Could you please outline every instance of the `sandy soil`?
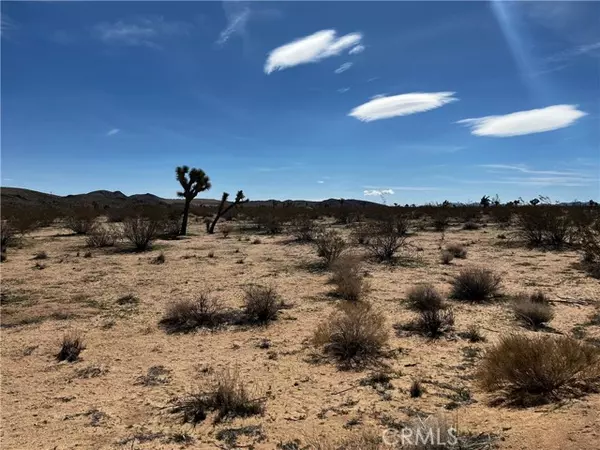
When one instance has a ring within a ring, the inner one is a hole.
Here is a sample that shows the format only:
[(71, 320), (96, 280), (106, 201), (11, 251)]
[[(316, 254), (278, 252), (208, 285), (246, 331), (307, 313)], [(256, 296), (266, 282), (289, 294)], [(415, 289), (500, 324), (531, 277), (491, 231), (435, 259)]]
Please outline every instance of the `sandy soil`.
[[(488, 341), (473, 344), (455, 334), (435, 341), (417, 336), (399, 337), (391, 325), (409, 321), (414, 315), (404, 304), (405, 293), (417, 282), (430, 282), (447, 294), (451, 277), (465, 266), (489, 267), (502, 275), (504, 294), (542, 290), (553, 300), (584, 300), (580, 303), (555, 303), (556, 318), (550, 323), (555, 332), (570, 334), (575, 326), (586, 322), (600, 296), (600, 283), (573, 267), (579, 256), (574, 252), (546, 252), (499, 245), (501, 231), (492, 226), (477, 231), (449, 230), (444, 241), (467, 244), (468, 256), (449, 265), (439, 264), (439, 232), (419, 232), (409, 239), (419, 250), (420, 264), (393, 267), (372, 263), (365, 264), (372, 289), (367, 298), (388, 317), (390, 357), (384, 360), (396, 374), (385, 396), (372, 387), (359, 384), (371, 371), (342, 371), (330, 363), (314, 363), (309, 339), (316, 326), (340, 301), (329, 296), (328, 274), (307, 269), (317, 259), (313, 246), (289, 243), (289, 236), (272, 237), (234, 233), (228, 238), (203, 234), (200, 224), (194, 223), (189, 237), (175, 241), (157, 241), (154, 251), (141, 254), (95, 249), (86, 257), (85, 239), (60, 228), (45, 228), (28, 237), (20, 249), (9, 249), (8, 260), (1, 265), (3, 299), (2, 314), (2, 449), (136, 448), (168, 449), (185, 447), (173, 440), (177, 433), (187, 432), (194, 440), (187, 448), (227, 448), (226, 430), (244, 427), (249, 435), (237, 437), (237, 447), (272, 448), (296, 440), (341, 438), (366, 429), (382, 430), (418, 415), (441, 413), (458, 422), (461, 431), (494, 434), (497, 447), (504, 449), (600, 449), (600, 394), (546, 406), (523, 409), (492, 406), (489, 396), (476, 387), (472, 376), (482, 351), (503, 335), (515, 331), (531, 334), (516, 322), (506, 304), (476, 305), (453, 302), (457, 333), (477, 323)], [(208, 291), (231, 307), (240, 307), (245, 286), (254, 283), (273, 286), (292, 308), (284, 310), (277, 321), (265, 328), (231, 328), (216, 332), (168, 334), (158, 326), (167, 304)], [(233, 420), (215, 426), (209, 419), (194, 428), (181, 423), (169, 410), (170, 401), (208, 383), (212, 372), (227, 368), (237, 370), (241, 378), (267, 399), (264, 416)], [(87, 344), (78, 363), (57, 362), (55, 357), (64, 334), (79, 332)], [(137, 381), (151, 366), (163, 366), (169, 371), (162, 383), (148, 387)], [(451, 410), (446, 408), (457, 388), (468, 388), (474, 401)], [(420, 398), (410, 398), (408, 391), (413, 379), (421, 379), (427, 392)], [(141, 299), (137, 306), (118, 305), (117, 299), (129, 293)], [(586, 337), (600, 338), (600, 326), (585, 326)], [(162, 250), (167, 262), (159, 265), (149, 262)], [(49, 258), (35, 261), (32, 255), (43, 250)], [(96, 376), (84, 378), (85, 369), (97, 371)], [(270, 343), (268, 350), (257, 345), (267, 338)]]

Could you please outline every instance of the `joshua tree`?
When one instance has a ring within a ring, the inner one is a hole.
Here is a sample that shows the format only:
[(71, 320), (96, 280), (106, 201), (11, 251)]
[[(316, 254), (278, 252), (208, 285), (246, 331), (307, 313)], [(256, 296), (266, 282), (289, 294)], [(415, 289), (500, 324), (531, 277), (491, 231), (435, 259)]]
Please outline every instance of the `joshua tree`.
[(489, 196), (486, 195), (482, 197), (480, 201), (480, 206), (483, 206), (481, 207), (486, 208), (490, 206), (490, 200)]
[(207, 223), (207, 232), (212, 235), (219, 218), (236, 206), (240, 204), (245, 203), (249, 201), (249, 199), (245, 199), (245, 196), (242, 190), (237, 192), (235, 201), (225, 208), (225, 204), (229, 196), (228, 192), (224, 192), (216, 215), (211, 224)]
[(184, 191), (177, 192), (177, 196), (185, 198), (185, 204), (180, 235), (186, 235), (189, 210), (191, 202), (198, 194), (200, 192), (210, 189), (211, 185), (209, 178), (203, 170), (194, 168), (190, 170), (188, 166), (181, 166), (176, 168), (176, 176)]

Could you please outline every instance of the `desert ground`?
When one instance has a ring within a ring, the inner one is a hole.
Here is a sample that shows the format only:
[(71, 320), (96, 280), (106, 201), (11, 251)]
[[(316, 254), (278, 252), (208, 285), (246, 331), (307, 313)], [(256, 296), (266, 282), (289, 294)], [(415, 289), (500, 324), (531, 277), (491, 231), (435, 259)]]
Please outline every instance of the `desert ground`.
[[(312, 442), (335, 442), (370, 430), (376, 434), (431, 414), (442, 414), (458, 425), (460, 431), (489, 441), (488, 449), (600, 449), (600, 393), (524, 408), (496, 405), (490, 395), (479, 388), (473, 375), (485, 350), (509, 333), (578, 335), (582, 339), (598, 343), (600, 326), (588, 324), (589, 317), (598, 310), (600, 283), (576, 267), (580, 257), (576, 251), (541, 251), (513, 245), (498, 236), (508, 233), (492, 224), (472, 232), (455, 225), (445, 232), (443, 244), (439, 231), (414, 231), (408, 239), (412, 246), (410, 263), (387, 265), (367, 260), (362, 264), (370, 289), (365, 298), (385, 315), (390, 338), (382, 363), (392, 378), (388, 387), (362, 382), (378, 369), (368, 367), (345, 371), (330, 361), (317, 358), (310, 339), (318, 324), (343, 301), (331, 295), (330, 273), (314, 269), (318, 258), (313, 245), (296, 243), (286, 234), (271, 236), (235, 230), (227, 237), (206, 234), (202, 222), (192, 221), (188, 236), (175, 240), (157, 240), (151, 251), (139, 253), (108, 249), (86, 249), (85, 238), (57, 226), (42, 228), (25, 237), (2, 264), (2, 449), (49, 449), (302, 448)], [(487, 267), (502, 277), (501, 291), (506, 297), (541, 290), (551, 299), (555, 316), (546, 329), (534, 331), (521, 326), (504, 299), (480, 305), (449, 300), (455, 315), (454, 331), (437, 339), (397, 332), (393, 325), (408, 322), (416, 315), (404, 304), (407, 291), (418, 283), (430, 283), (447, 295), (452, 277), (465, 267)], [(287, 306), (269, 326), (237, 326), (186, 333), (168, 333), (158, 324), (170, 303), (206, 293), (233, 308), (241, 307), (245, 287), (256, 284), (274, 287)], [(211, 377), (225, 369), (234, 371), (264, 403), (264, 414), (215, 423), (207, 419), (192, 427), (171, 410), (174, 400), (210, 383)], [(66, 334), (80, 334), (86, 345), (77, 362), (56, 361), (62, 340)], [(440, 264), (440, 245), (463, 243), (468, 257)], [(471, 343), (460, 334), (477, 324), (486, 341)], [(409, 389), (419, 379), (425, 392), (420, 397), (410, 398)], [(346, 226), (327, 224), (348, 237)], [(152, 261), (162, 252), (166, 260), (160, 265)], [(33, 259), (42, 250), (48, 258)], [(130, 294), (136, 301), (120, 301)]]

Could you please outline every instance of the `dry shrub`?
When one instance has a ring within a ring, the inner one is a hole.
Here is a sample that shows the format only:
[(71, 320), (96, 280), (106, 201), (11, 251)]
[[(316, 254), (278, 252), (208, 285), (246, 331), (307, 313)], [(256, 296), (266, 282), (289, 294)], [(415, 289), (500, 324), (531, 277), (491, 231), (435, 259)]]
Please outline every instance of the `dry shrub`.
[(71, 215), (65, 218), (65, 227), (77, 234), (85, 235), (92, 232), (96, 225), (97, 214), (92, 208), (81, 208), (72, 212)]
[(499, 290), (501, 280), (499, 276), (487, 269), (479, 268), (468, 268), (461, 271), (452, 281), (452, 291), (451, 296), (456, 299), (471, 301), (485, 301), (490, 299), (497, 295)]
[(161, 325), (163, 325), (168, 332), (180, 332), (184, 333), (193, 331), (199, 328), (208, 328), (212, 329), (217, 328), (229, 322), (230, 316), (227, 311), (218, 300), (212, 298), (205, 294), (201, 294), (197, 300), (181, 300), (169, 305), (161, 321)]
[(415, 379), (411, 384), (409, 391), (411, 399), (412, 398), (416, 398), (421, 397), (424, 392), (424, 389), (420, 380), (419, 379)]
[(123, 223), (123, 236), (133, 244), (138, 251), (149, 250), (152, 240), (156, 238), (161, 229), (161, 221), (151, 218), (140, 216), (126, 218)]
[(479, 224), (470, 220), (463, 225), (463, 229), (466, 230), (478, 230), (481, 228)]
[(454, 258), (454, 256), (450, 251), (446, 250), (442, 250), (441, 254), (440, 255), (440, 260), (442, 264), (450, 264)]
[(512, 307), (516, 317), (526, 325), (535, 329), (543, 326), (548, 322), (552, 320), (554, 316), (553, 308), (546, 302), (534, 302), (532, 299), (525, 296), (519, 296), (513, 303)]
[(406, 300), (410, 308), (419, 311), (427, 311), (440, 309), (444, 307), (444, 300), (442, 296), (432, 285), (426, 284), (419, 284), (410, 289), (407, 295)]
[(381, 354), (382, 350), (388, 339), (388, 332), (385, 326), (385, 316), (380, 312), (373, 310), (369, 304), (364, 302), (345, 303), (326, 320), (319, 324), (313, 336), (313, 344), (322, 349), (324, 353), (334, 358), (343, 366), (350, 367), (357, 367), (376, 360)]
[(246, 318), (250, 323), (266, 324), (271, 321), (276, 320), (278, 312), (283, 306), (283, 304), (273, 287), (257, 286), (252, 286), (245, 289), (244, 306), (244, 310)]
[(338, 258), (340, 257), (343, 252), (348, 246), (342, 237), (338, 233), (333, 230), (327, 230), (318, 234), (315, 240), (315, 244), (317, 248), (317, 252), (318, 256), (324, 259), (325, 263), (329, 266)]
[(546, 294), (541, 291), (538, 290), (529, 296), (529, 300), (534, 303), (543, 304), (548, 304), (551, 302), (550, 301)]
[(180, 415), (184, 423), (191, 423), (195, 425), (205, 420), (208, 412), (217, 412), (213, 422), (217, 423), (237, 417), (247, 417), (262, 414), (264, 410), (264, 400), (255, 396), (246, 386), (244, 382), (240, 380), (237, 371), (226, 370), (214, 376), (210, 388), (206, 390), (201, 390), (181, 399), (177, 400), (172, 412)]
[(79, 360), (79, 355), (85, 348), (82, 338), (76, 335), (65, 335), (63, 339), (59, 353), (56, 355), (56, 359), (60, 361), (73, 362)]
[(600, 380), (600, 349), (564, 336), (553, 337), (545, 335), (528, 336), (515, 334), (502, 338), (498, 344), (488, 350), (477, 373), (477, 377), (482, 387), (487, 391), (503, 394), (508, 402), (522, 405), (557, 399), (562, 396), (575, 396), (596, 388)]
[(418, 317), (411, 327), (422, 334), (431, 338), (437, 338), (452, 330), (454, 323), (454, 315), (452, 309), (435, 309), (431, 310), (426, 310), (420, 311)]
[(331, 281), (336, 285), (336, 295), (346, 300), (355, 301), (361, 300), (368, 289), (368, 285), (361, 272), (360, 260), (357, 256), (351, 255), (343, 255), (332, 264), (332, 271), (333, 273)]
[(48, 258), (47, 252), (43, 251), (39, 251), (35, 253), (32, 259), (35, 260), (43, 260)]
[(8, 220), (2, 220), (0, 226), (0, 260), (3, 261), (6, 259), (6, 251), (9, 246), (12, 245), (15, 240), (16, 231), (12, 223)]
[(98, 248), (114, 246), (119, 237), (120, 234), (116, 227), (110, 226), (96, 226), (86, 237), (86, 246), (91, 247)]
[(487, 339), (485, 337), (481, 332), (479, 326), (475, 325), (476, 324), (471, 324), (467, 329), (466, 331), (461, 334), (461, 338), (462, 337), (469, 340), (469, 342), (474, 343), (479, 342), (483, 342)]
[(464, 259), (467, 257), (467, 251), (463, 245), (461, 244), (450, 244), (446, 246), (446, 251), (452, 254), (455, 258)]
[(151, 259), (150, 263), (152, 264), (161, 265), (159, 264), (164, 264), (166, 260), (166, 256), (165, 256), (164, 252), (161, 251), (157, 256)]
[(354, 226), (351, 231), (350, 235), (352, 242), (358, 245), (366, 245), (368, 242), (372, 234), (372, 224), (364, 223), (359, 223)]
[(397, 229), (393, 223), (382, 223), (373, 229), (373, 233), (366, 244), (368, 250), (374, 258), (380, 261), (392, 261), (397, 251), (401, 248), (406, 245), (406, 235), (399, 233)]
[(529, 206), (520, 209), (517, 218), (517, 236), (531, 246), (539, 246), (546, 245), (555, 249), (559, 249), (572, 240), (574, 230), (574, 225), (571, 217), (564, 211), (558, 207), (548, 206)]
[(316, 228), (314, 221), (310, 217), (304, 216), (296, 217), (292, 220), (290, 228), (291, 233), (295, 238), (297, 242), (312, 242), (315, 236)]
[(582, 267), (593, 277), (600, 278), (600, 218), (597, 218), (591, 226), (584, 229), (582, 233), (581, 243), (582, 251)]

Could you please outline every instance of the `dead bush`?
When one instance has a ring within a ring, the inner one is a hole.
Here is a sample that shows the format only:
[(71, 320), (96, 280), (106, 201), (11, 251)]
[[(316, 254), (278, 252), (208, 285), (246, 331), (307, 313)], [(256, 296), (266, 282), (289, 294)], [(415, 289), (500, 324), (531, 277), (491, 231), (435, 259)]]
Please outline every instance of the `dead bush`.
[(315, 240), (315, 244), (317, 248), (317, 253), (319, 257), (323, 258), (328, 268), (342, 254), (347, 247), (346, 241), (334, 230), (327, 230), (318, 234)]
[(72, 211), (70, 215), (65, 218), (65, 227), (77, 234), (85, 235), (91, 232), (95, 227), (98, 214), (93, 208), (80, 208)]
[(534, 302), (532, 299), (525, 296), (520, 296), (514, 301), (512, 306), (514, 313), (518, 320), (522, 321), (525, 325), (535, 329), (545, 326), (545, 324), (553, 319), (554, 315), (553, 308), (546, 302)]
[(446, 251), (452, 254), (453, 257), (461, 259), (465, 259), (467, 256), (467, 251), (463, 245), (461, 244), (448, 244), (446, 247)]
[(335, 294), (344, 299), (352, 301), (357, 301), (362, 299), (368, 287), (366, 282), (361, 272), (360, 260), (357, 256), (351, 255), (343, 255), (332, 264), (332, 270), (333, 274), (331, 280), (336, 286)]
[(136, 250), (140, 251), (144, 251), (149, 249), (151, 245), (151, 241), (156, 238), (161, 228), (161, 221), (148, 217), (137, 216), (126, 218), (123, 223), (123, 236), (133, 244)]
[(244, 306), (244, 310), (246, 318), (250, 323), (266, 324), (271, 321), (276, 320), (279, 310), (283, 308), (283, 304), (273, 287), (257, 286), (251, 286), (245, 289)]
[(592, 225), (583, 229), (581, 241), (582, 255), (581, 263), (584, 269), (593, 277), (600, 278), (600, 218), (597, 218)]
[(324, 353), (332, 357), (344, 367), (358, 367), (376, 360), (381, 354), (383, 348), (388, 340), (388, 332), (385, 326), (385, 316), (381, 313), (372, 309), (368, 303), (363, 302), (345, 303), (316, 328), (312, 341), (314, 345), (322, 349)]
[(302, 216), (293, 218), (291, 223), (290, 230), (292, 234), (295, 238), (297, 242), (312, 242), (315, 236), (316, 228), (315, 222), (309, 217), (305, 216)]
[(467, 221), (463, 226), (463, 230), (467, 230), (471, 231), (475, 230), (479, 230), (481, 227), (478, 223), (471, 221)]
[(454, 315), (452, 309), (432, 309), (419, 311), (419, 315), (415, 321), (408, 325), (408, 330), (417, 332), (423, 335), (434, 339), (439, 337), (452, 330), (454, 325)]
[(393, 260), (397, 251), (401, 248), (406, 245), (406, 236), (403, 234), (399, 234), (393, 223), (382, 223), (373, 229), (373, 233), (366, 244), (368, 250), (374, 258), (382, 262), (388, 262)]
[(205, 328), (214, 329), (224, 325), (230, 321), (230, 316), (227, 311), (219, 301), (205, 294), (201, 294), (196, 300), (180, 300), (169, 305), (160, 323), (169, 332), (176, 332), (185, 333), (193, 331), (200, 328)]
[(120, 234), (116, 227), (110, 226), (96, 226), (86, 237), (86, 246), (95, 248), (110, 247), (115, 245), (118, 239)]
[(407, 294), (406, 300), (410, 308), (419, 311), (428, 311), (440, 309), (444, 307), (444, 300), (442, 296), (432, 285), (426, 284), (421, 284), (413, 287)]
[(195, 425), (205, 420), (208, 412), (217, 412), (213, 422), (218, 423), (228, 419), (239, 417), (246, 417), (263, 414), (264, 410), (264, 400), (256, 396), (239, 377), (238, 373), (230, 370), (226, 370), (214, 376), (210, 387), (206, 390), (201, 390), (183, 398), (176, 400), (172, 412), (181, 416), (183, 423), (191, 423)]
[(558, 207), (543, 205), (545, 206), (530, 206), (519, 209), (519, 213), (517, 216), (517, 236), (524, 241), (530, 246), (548, 246), (555, 249), (560, 249), (570, 242), (574, 232), (574, 228), (572, 218), (564, 211)]
[(424, 392), (424, 389), (420, 380), (419, 379), (415, 379), (411, 384), (409, 391), (411, 399), (412, 398), (416, 398), (421, 397)]
[(557, 399), (562, 396), (575, 396), (596, 388), (600, 380), (600, 349), (565, 336), (553, 337), (546, 335), (529, 336), (516, 334), (501, 338), (500, 342), (486, 353), (477, 374), (480, 385), (487, 391), (502, 394), (508, 402), (523, 405)]
[(59, 353), (55, 356), (57, 360), (62, 361), (73, 362), (79, 360), (79, 355), (85, 348), (83, 341), (80, 336), (74, 335), (65, 335), (63, 339)]
[(501, 278), (488, 269), (478, 268), (468, 268), (462, 270), (452, 281), (452, 288), (451, 297), (459, 300), (474, 301), (479, 302), (489, 300), (498, 294)]

